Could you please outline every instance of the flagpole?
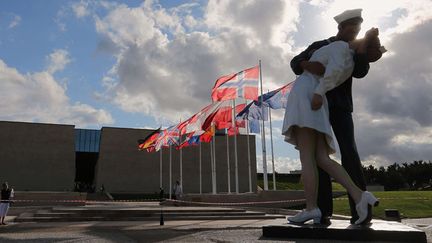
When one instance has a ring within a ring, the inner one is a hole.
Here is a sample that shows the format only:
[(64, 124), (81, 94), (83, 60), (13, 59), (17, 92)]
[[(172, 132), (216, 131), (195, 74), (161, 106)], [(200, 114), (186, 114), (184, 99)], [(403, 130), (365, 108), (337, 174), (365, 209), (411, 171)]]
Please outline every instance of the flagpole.
[[(252, 190), (252, 186), (251, 173), (251, 168), (250, 149), (249, 132), (249, 120), (246, 119), (245, 121), (247, 136), (247, 145), (248, 163), (248, 168), (249, 186), (249, 191), (251, 194)], [(246, 104), (246, 99), (245, 102)]]
[[(182, 186), (183, 189), (182, 178), (182, 148), (181, 146), (179, 150), (180, 156), (180, 179), (179, 177), (180, 181), (180, 185)], [(179, 145), (181, 145), (182, 141), (182, 136), (179, 130)], [(180, 122), (181, 124), (181, 120), (180, 118)]]
[[(263, 117), (262, 124), (262, 154), (263, 170), (263, 174), (264, 190), (268, 190), (268, 185), (267, 170), (266, 151), (265, 132), (264, 118)], [(260, 79), (261, 93), (261, 104), (262, 114), (264, 115), (263, 95), (262, 73), (261, 64), (261, 60), (259, 60)]]
[(212, 142), (213, 144), (213, 139), (212, 139), (209, 144), (210, 146), (210, 154), (211, 170), (211, 180), (212, 190), (212, 194), (215, 194), (214, 186), (214, 182), (213, 178), (214, 176), (213, 171), (214, 173), (213, 164), (213, 147)]
[(172, 147), (173, 146), (169, 145), (169, 199), (172, 199)]
[(226, 141), (227, 146), (226, 144), (227, 150), (227, 178), (228, 194), (232, 193), (231, 192), (230, 177), (230, 162), (229, 145), (229, 138), (228, 131), (227, 129), (226, 138), (227, 143)]
[(232, 104), (233, 104), (232, 121), (233, 127), (236, 134), (234, 136), (234, 146), (235, 164), (235, 178), (236, 194), (240, 193), (239, 192), (239, 186), (238, 169), (238, 163), (237, 146), (237, 135), (235, 119), (235, 100), (234, 98)]
[(162, 149), (160, 149), (160, 188), (164, 187), (163, 186), (162, 171), (163, 173), (162, 168), (163, 170), (162, 166), (163, 158), (162, 152)]
[(202, 194), (202, 154), (201, 145), (201, 141), (199, 141), (199, 186), (200, 194)]
[(213, 129), (214, 133), (213, 138), (213, 171), (214, 169), (213, 175), (214, 173), (213, 178), (214, 181), (213, 188), (214, 186), (213, 191), (215, 195), (217, 192), (217, 181), (216, 174), (217, 176), (216, 169), (216, 149), (215, 145), (216, 141), (215, 139), (216, 133), (215, 126), (213, 123)]
[(274, 157), (273, 141), (272, 130), (272, 125), (271, 114), (271, 110), (269, 107), (269, 116), (270, 130), (271, 146), (272, 162), (273, 179), (273, 190), (276, 190), (276, 176), (275, 172)]

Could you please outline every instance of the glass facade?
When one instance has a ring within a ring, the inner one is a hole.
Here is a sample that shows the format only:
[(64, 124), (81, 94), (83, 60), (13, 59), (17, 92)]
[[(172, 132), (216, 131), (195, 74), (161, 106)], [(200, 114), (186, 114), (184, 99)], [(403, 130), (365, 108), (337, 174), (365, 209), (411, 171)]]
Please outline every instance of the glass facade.
[(100, 142), (101, 131), (100, 130), (80, 129), (75, 129), (75, 151), (78, 152), (94, 152), (98, 153), (99, 152)]

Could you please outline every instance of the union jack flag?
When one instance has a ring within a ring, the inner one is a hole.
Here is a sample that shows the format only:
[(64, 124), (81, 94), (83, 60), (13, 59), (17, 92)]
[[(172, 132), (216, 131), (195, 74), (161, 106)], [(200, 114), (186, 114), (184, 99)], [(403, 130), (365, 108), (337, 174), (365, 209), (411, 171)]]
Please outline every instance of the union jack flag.
[(224, 76), (219, 78), (216, 82), (212, 90), (211, 96), (213, 101), (218, 101), (229, 100), (237, 98), (243, 98), (253, 100), (257, 100), (258, 96), (259, 66), (256, 66), (237, 73)]
[(161, 147), (168, 147), (172, 145), (174, 146), (178, 146), (179, 144), (179, 140), (180, 130), (179, 130), (177, 125), (175, 125), (168, 127), (168, 128), (161, 131), (157, 141), (155, 143), (155, 149), (156, 151), (160, 150)]

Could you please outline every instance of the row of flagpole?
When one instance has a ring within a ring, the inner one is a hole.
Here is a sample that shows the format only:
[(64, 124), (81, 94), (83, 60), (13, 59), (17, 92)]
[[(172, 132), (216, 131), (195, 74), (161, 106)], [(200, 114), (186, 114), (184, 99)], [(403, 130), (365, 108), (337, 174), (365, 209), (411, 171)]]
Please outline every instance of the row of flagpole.
[[(264, 190), (268, 190), (267, 156), (265, 133), (265, 109), (269, 108), (270, 136), (272, 163), (273, 185), (273, 190), (276, 190), (276, 182), (274, 160), (273, 139), (271, 113), (270, 108), (275, 108), (270, 106), (265, 108), (264, 103), (264, 98), (262, 80), (262, 74), (261, 61), (259, 61), (258, 69), (259, 73), (260, 98), (261, 118), (252, 118), (258, 120), (262, 119), (262, 128), (260, 132), (262, 140), (262, 151), (263, 173)], [(231, 131), (234, 131), (234, 162), (235, 184), (235, 192), (239, 193), (238, 161), (237, 140), (237, 135), (239, 131), (236, 122), (236, 111), (235, 98), (230, 98), (231, 102)], [(212, 188), (212, 193), (216, 194), (217, 190), (216, 171), (216, 164), (215, 127), (214, 122), (211, 122), (210, 129), (212, 129), (211, 136), (210, 148)], [(234, 77), (238, 80), (245, 81), (250, 81), (248, 80), (244, 80), (248, 74), (247, 71), (255, 68), (251, 68), (233, 75), (229, 75), (222, 77), (217, 80), (212, 92), (212, 99), (214, 99), (215, 88), (223, 86), (227, 81), (221, 79), (229, 77), (228, 81)], [(247, 117), (245, 124), (247, 135), (247, 143), (249, 188), (249, 192), (252, 192), (252, 183), (249, 134), (250, 130), (249, 117)], [(229, 139), (229, 132), (227, 128), (226, 140), (227, 146), (227, 192), (231, 194), (231, 169), (230, 162)], [(172, 142), (169, 140), (173, 138), (168, 136), (167, 141), (170, 152), (169, 159), (170, 189), (169, 193), (171, 199), (172, 171)], [(199, 161), (200, 179), (200, 193), (202, 193), (202, 177), (201, 173), (202, 169), (202, 161), (201, 140), (199, 142)], [(182, 146), (179, 146), (180, 158), (180, 175), (179, 179), (180, 185), (183, 185), (183, 169)], [(161, 149), (160, 160), (160, 185), (162, 189), (162, 164), (163, 158)], [(178, 136), (179, 144), (183, 144), (182, 137), (184, 133), (180, 132)], [(279, 91), (289, 86), (292, 83), (290, 83), (275, 91)], [(216, 110), (211, 110), (214, 107), (206, 106), (212, 111), (218, 112), (219, 108)], [(220, 98), (222, 92), (216, 93), (216, 97)], [(178, 128), (182, 123), (180, 121), (179, 125), (170, 127)], [(152, 142), (153, 150), (156, 145), (153, 140)], [(242, 96), (246, 99), (246, 91), (243, 91), (245, 96)], [(190, 136), (184, 142), (189, 142)], [(194, 129), (196, 129), (196, 124), (193, 123)], [(188, 121), (198, 114), (198, 113), (186, 121)], [(141, 143), (138, 147), (142, 150)], [(167, 129), (167, 133), (172, 132)], [(195, 135), (193, 131), (190, 135)], [(147, 145), (142, 148), (148, 148)], [(240, 79), (239, 75), (243, 75)], [(187, 132), (188, 128), (184, 130)], [(266, 95), (270, 94), (269, 91)], [(250, 106), (253, 102), (247, 106)]]
[[(215, 143), (214, 137), (210, 148), (211, 152), (212, 191), (216, 195), (216, 170), (215, 155), (213, 147)], [(269, 114), (270, 132), (271, 142), (272, 164), (273, 190), (276, 190), (276, 181), (274, 161), (274, 154), (272, 132), (271, 110), (269, 108)], [(249, 132), (248, 127), (246, 124), (247, 138), (247, 145), (248, 167), (248, 176), (249, 192), (252, 192), (251, 169), (250, 153), (250, 149)], [(226, 135), (227, 159), (227, 192), (231, 194), (230, 165), (229, 140), (228, 132)], [(202, 195), (202, 162), (201, 145), (201, 141), (199, 144), (199, 191)], [(172, 187), (171, 189), (172, 178), (172, 149), (170, 145), (169, 167), (170, 187), (169, 198), (173, 197), (171, 196)], [(163, 165), (162, 167), (163, 159), (162, 150), (160, 150), (160, 188), (163, 188)], [(182, 149), (180, 149), (180, 185), (183, 185), (182, 180)], [(238, 185), (237, 162), (236, 164), (236, 193), (239, 193), (238, 189)], [(235, 147), (235, 154), (237, 155), (236, 146), (238, 141), (234, 141)]]
[[(212, 191), (213, 195), (217, 193), (216, 172), (216, 153), (215, 147), (216, 141), (214, 136), (212, 139), (213, 140), (210, 144), (211, 164)], [(172, 199), (172, 146), (169, 146), (169, 198)], [(231, 193), (230, 173), (230, 166), (229, 141), (229, 137), (227, 133), (227, 163), (228, 189), (227, 193)], [(202, 158), (201, 141), (199, 144), (199, 189), (201, 195), (202, 193)], [(247, 137), (248, 158), (249, 192), (252, 192), (251, 176), (250, 157), (249, 137)], [(160, 188), (163, 188), (163, 161), (162, 148), (160, 151)], [(181, 149), (179, 149), (180, 157), (180, 185), (182, 185), (182, 154)], [(236, 174), (236, 193), (239, 193), (238, 180), (238, 167), (236, 162), (235, 166)], [(235, 138), (234, 143), (235, 150), (233, 154), (237, 154), (236, 147), (237, 142)], [(236, 161), (238, 156), (235, 156)]]

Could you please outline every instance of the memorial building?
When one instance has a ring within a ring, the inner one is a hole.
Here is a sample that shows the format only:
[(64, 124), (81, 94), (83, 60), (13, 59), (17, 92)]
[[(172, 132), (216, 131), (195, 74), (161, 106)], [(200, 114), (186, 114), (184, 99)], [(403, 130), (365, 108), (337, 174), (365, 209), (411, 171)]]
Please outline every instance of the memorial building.
[[(160, 185), (167, 191), (169, 187), (170, 177), (170, 148), (165, 148), (158, 152), (138, 151), (137, 141), (147, 136), (153, 130), (128, 128), (103, 127), (99, 130), (85, 129), (78, 129), (71, 125), (0, 121), (0, 181), (6, 181), (18, 191), (73, 191), (85, 187), (89, 190), (98, 190), (102, 185), (107, 192), (144, 193), (154, 193), (159, 191)], [(184, 193), (199, 193), (201, 177), (201, 193), (212, 193), (211, 152), (209, 143), (201, 143), (201, 168), (200, 164), (200, 146), (192, 146), (183, 148), (181, 152), (182, 162), (182, 181)], [(247, 142), (249, 137), (250, 163), (252, 190), (256, 192), (256, 168), (255, 135), (237, 135), (239, 192), (249, 192), (249, 164)], [(227, 193), (228, 187), (227, 136), (223, 133), (217, 133), (215, 137), (216, 163), (216, 177), (217, 193)], [(180, 179), (180, 151), (172, 147), (171, 152), (171, 184)], [(233, 137), (228, 137), (231, 192), (235, 192), (235, 165), (234, 142)]]

